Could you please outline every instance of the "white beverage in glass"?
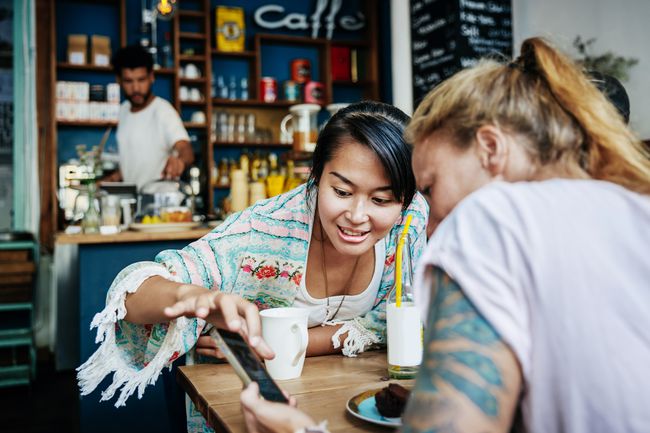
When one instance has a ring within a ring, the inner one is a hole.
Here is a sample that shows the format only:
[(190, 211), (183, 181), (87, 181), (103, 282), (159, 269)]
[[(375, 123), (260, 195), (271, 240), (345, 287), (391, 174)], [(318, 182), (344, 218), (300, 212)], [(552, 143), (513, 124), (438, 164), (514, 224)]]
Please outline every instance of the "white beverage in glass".
[(393, 287), (386, 306), (387, 334), (388, 368), (389, 378), (404, 379), (414, 378), (422, 361), (423, 346), (422, 341), (422, 324), (420, 320), (420, 314), (414, 303), (412, 285), (412, 267), (410, 245), (410, 237), (406, 235), (401, 255), (401, 292), (398, 306), (397, 292), (396, 287)]

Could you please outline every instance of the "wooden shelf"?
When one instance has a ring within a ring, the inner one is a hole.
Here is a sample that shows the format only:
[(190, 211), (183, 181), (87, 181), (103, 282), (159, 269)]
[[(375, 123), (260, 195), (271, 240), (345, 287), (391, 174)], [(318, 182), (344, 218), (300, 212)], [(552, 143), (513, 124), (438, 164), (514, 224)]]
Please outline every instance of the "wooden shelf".
[(60, 126), (83, 127), (102, 127), (117, 126), (117, 121), (112, 121), (90, 120), (86, 121), (72, 120), (57, 120), (57, 125)]
[(176, 74), (176, 69), (172, 68), (157, 68), (159, 69), (154, 69), (154, 75), (172, 75)]
[(199, 62), (203, 62), (206, 60), (205, 56), (201, 55), (182, 55), (182, 53), (179, 57), (180, 62), (181, 61), (185, 61), (192, 62), (190, 61)]
[(333, 85), (348, 86), (368, 86), (376, 84), (371, 80), (359, 80), (355, 81), (349, 80), (333, 80), (332, 83)]
[(179, 38), (182, 39), (203, 40), (207, 39), (206, 38), (206, 34), (202, 33), (184, 32), (180, 32), (179, 34)]
[[(60, 70), (80, 71), (89, 72), (99, 72), (114, 73), (114, 70), (113, 66), (100, 66), (89, 64), (81, 65), (73, 64), (65, 62), (58, 62), (56, 67)], [(176, 70), (172, 68), (160, 68), (152, 70), (155, 75), (174, 75), (176, 72)]]
[(271, 147), (292, 148), (292, 143), (268, 142), (228, 142), (216, 141), (218, 142), (213, 142), (213, 146), (218, 147), (227, 147), (231, 148), (233, 147), (237, 148), (242, 147), (254, 147), (258, 148), (267, 147)]
[(240, 100), (220, 99), (212, 98), (212, 104), (216, 106), (244, 107), (267, 108), (271, 109), (276, 108), (286, 108), (292, 105), (298, 104), (300, 102), (292, 101), (278, 101), (270, 103), (257, 100)]
[(359, 47), (364, 48), (362, 47), (367, 47), (369, 46), (369, 42), (365, 40), (329, 40), (330, 46), (342, 46)]
[(180, 104), (186, 106), (201, 106), (201, 107), (205, 106), (206, 102), (205, 100), (198, 101), (186, 100), (180, 100)]
[(313, 38), (301, 36), (297, 36), (277, 34), (268, 34), (256, 34), (255, 38), (261, 42), (266, 43), (270, 43), (292, 45), (327, 45), (330, 41), (326, 39), (322, 38)]
[(191, 128), (195, 129), (202, 128), (206, 128), (208, 124), (204, 123), (187, 122), (183, 122), (183, 125), (187, 128)]
[(225, 57), (248, 58), (252, 59), (256, 58), (257, 54), (255, 51), (247, 51), (235, 52), (223, 51), (214, 49), (211, 51), (212, 55)]
[(73, 64), (65, 62), (57, 62), (57, 68), (61, 70), (69, 70), (101, 72), (108, 72), (112, 73), (114, 70), (112, 66), (100, 66), (89, 64), (80, 65), (78, 64)]
[(202, 19), (205, 17), (203, 12), (202, 11), (190, 10), (179, 10), (178, 13), (179, 17), (184, 18), (191, 18)]
[(206, 80), (204, 77), (198, 78), (187, 78), (181, 77), (180, 80), (181, 83), (190, 84), (203, 84), (207, 81)]
[(230, 185), (228, 184), (224, 185), (212, 185), (212, 188), (215, 189), (230, 189)]

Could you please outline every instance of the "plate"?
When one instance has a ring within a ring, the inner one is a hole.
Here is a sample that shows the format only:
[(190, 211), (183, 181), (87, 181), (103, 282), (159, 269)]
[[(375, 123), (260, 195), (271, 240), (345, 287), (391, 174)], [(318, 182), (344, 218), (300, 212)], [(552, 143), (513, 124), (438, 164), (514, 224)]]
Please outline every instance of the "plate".
[(130, 224), (129, 228), (136, 231), (147, 232), (170, 232), (186, 230), (190, 230), (197, 227), (201, 223), (197, 222), (179, 222), (173, 223), (154, 223), (150, 224), (134, 223)]
[(346, 406), (347, 411), (352, 415), (358, 418), (371, 423), (384, 426), (399, 427), (402, 425), (401, 417), (395, 418), (388, 418), (381, 415), (376, 408), (375, 399), (375, 394), (379, 392), (382, 388), (370, 390), (361, 393), (349, 399)]

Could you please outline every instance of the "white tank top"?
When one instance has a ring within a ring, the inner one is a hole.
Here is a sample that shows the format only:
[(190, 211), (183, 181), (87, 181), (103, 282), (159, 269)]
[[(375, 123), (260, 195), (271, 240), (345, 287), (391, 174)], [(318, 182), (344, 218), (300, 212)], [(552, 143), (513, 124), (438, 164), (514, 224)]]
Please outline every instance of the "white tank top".
[[(347, 295), (344, 300), (342, 295), (329, 297), (329, 308), (331, 316), (338, 309), (340, 303), (340, 308), (333, 320), (337, 321), (350, 320), (356, 317), (362, 316), (366, 313), (371, 310), (376, 299), (384, 269), (385, 251), (385, 238), (375, 244), (374, 249), (375, 261), (373, 275), (368, 287), (362, 292), (356, 295)], [(327, 298), (314, 298), (308, 292), (305, 284), (306, 278), (302, 278), (298, 293), (294, 301), (293, 307), (304, 308), (309, 310), (309, 315), (308, 326), (313, 327), (321, 324), (331, 318), (326, 318), (327, 310)], [(307, 263), (305, 263), (305, 269), (307, 269)]]

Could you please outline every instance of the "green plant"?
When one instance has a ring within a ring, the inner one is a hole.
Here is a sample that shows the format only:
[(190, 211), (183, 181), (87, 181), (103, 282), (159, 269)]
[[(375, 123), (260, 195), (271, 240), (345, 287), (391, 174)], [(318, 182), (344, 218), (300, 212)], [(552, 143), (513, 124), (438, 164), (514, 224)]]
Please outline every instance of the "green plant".
[(596, 38), (591, 38), (584, 41), (581, 36), (577, 36), (572, 44), (577, 50), (580, 56), (577, 60), (586, 70), (595, 70), (604, 74), (613, 76), (621, 81), (627, 81), (629, 78), (629, 69), (638, 63), (638, 59), (634, 58), (627, 58), (615, 55), (611, 50), (599, 55), (595, 55), (591, 54)]

